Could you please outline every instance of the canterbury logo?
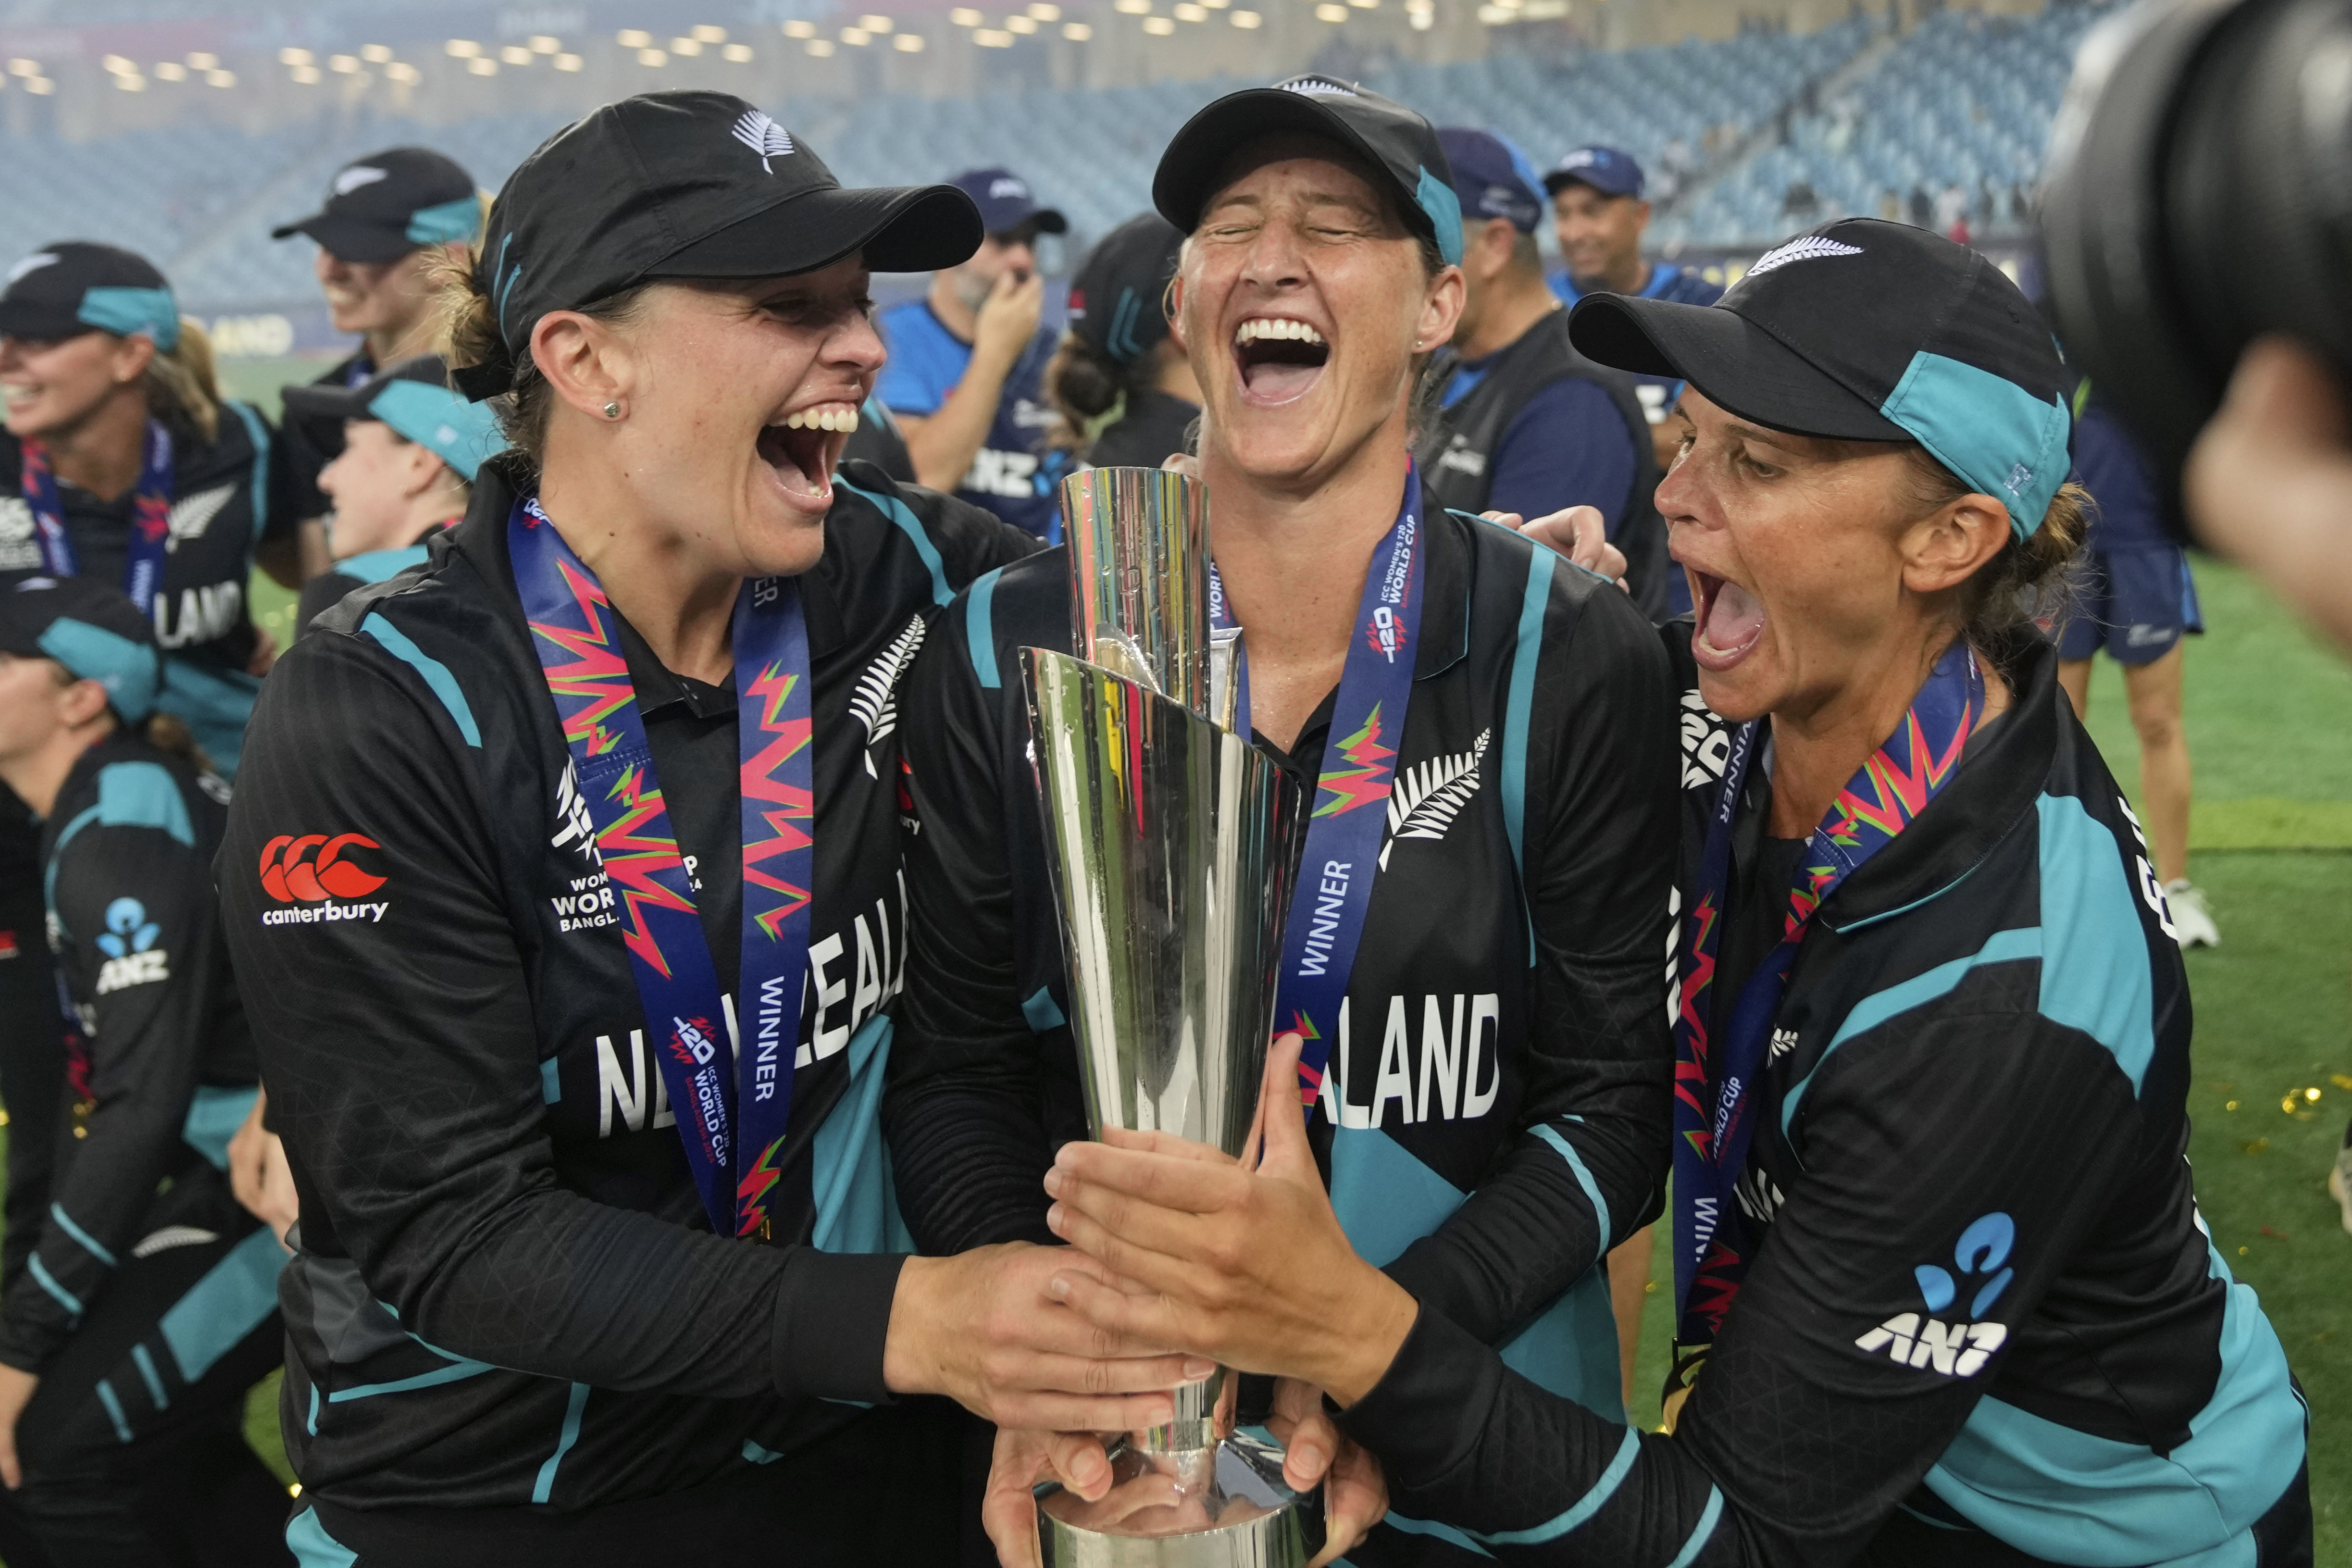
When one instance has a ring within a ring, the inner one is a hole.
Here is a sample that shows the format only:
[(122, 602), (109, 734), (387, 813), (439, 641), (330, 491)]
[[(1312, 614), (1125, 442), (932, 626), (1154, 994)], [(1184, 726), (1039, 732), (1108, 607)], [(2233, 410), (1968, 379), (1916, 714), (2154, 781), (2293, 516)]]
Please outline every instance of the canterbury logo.
[(761, 157), (763, 171), (772, 174), (770, 158), (791, 154), (796, 150), (789, 132), (764, 111), (751, 110), (740, 116), (732, 126), (732, 136)]
[(1767, 252), (1748, 268), (1746, 276), (1752, 277), (1763, 274), (1792, 263), (1813, 259), (1862, 254), (1861, 247), (1819, 237), (1809, 236), (1793, 240)]
[(387, 878), (369, 872), (342, 857), (353, 848), (380, 850), (378, 842), (354, 832), (337, 835), (278, 836), (268, 842), (259, 859), (259, 879), (263, 890), (278, 903), (323, 902), (331, 899), (356, 900), (384, 887)]

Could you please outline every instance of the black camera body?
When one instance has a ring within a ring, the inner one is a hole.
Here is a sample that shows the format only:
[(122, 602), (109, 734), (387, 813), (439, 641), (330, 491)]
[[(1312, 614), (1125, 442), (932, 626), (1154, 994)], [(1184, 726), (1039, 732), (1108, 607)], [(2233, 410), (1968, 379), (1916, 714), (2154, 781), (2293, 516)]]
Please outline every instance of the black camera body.
[(2050, 304), (2068, 354), (2139, 439), (2166, 490), (2168, 526), (2184, 534), (2178, 502), (2179, 468), (2198, 432), (2217, 408), (2238, 355), (2258, 336), (2283, 331), (2306, 342), (2344, 374), (2352, 372), (2352, 0), (2145, 0), (2087, 36), (2053, 132), (2041, 214)]

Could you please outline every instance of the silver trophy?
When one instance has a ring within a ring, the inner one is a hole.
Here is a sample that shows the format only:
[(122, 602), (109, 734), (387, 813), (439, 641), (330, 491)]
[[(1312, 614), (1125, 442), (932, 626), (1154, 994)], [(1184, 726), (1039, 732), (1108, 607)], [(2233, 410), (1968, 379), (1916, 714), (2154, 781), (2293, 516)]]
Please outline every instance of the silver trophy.
[[(1034, 647), (1022, 650), (1040, 797), (1064, 939), (1076, 1046), (1092, 1126), (1164, 1131), (1241, 1155), (1251, 1129), (1271, 1027), (1297, 808), (1292, 790), (1272, 761), (1234, 731), (1238, 633), (1211, 635), (1203, 488), (1160, 469), (1097, 468), (1072, 476), (1061, 485), (1080, 658)], [(1238, 1377), (1224, 1369), (1178, 1392), (1172, 1423), (1126, 1436), (1111, 1453), (1115, 1484), (1099, 1502), (1049, 1488), (1037, 1503), (1045, 1568), (1298, 1568), (1319, 1532), (1319, 1502), (1284, 1485), (1281, 1450), (1234, 1428)]]

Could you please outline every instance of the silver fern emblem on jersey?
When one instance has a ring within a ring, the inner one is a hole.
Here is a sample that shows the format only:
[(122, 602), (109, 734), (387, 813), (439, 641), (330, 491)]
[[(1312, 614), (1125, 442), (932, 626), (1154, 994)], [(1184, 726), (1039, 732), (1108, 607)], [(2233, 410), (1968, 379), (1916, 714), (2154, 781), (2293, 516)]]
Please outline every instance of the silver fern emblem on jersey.
[(771, 157), (792, 154), (796, 149), (789, 132), (764, 111), (751, 109), (734, 121), (732, 136), (761, 157), (763, 171), (772, 174)]
[(1807, 236), (1786, 243), (1768, 252), (1749, 267), (1745, 276), (1754, 277), (1792, 263), (1813, 259), (1862, 254), (1862, 247), (1816, 236)]
[(871, 749), (894, 732), (897, 714), (896, 693), (899, 682), (922, 644), (927, 629), (926, 622), (917, 615), (897, 639), (877, 658), (861, 678), (849, 704), (850, 713), (864, 725), (867, 735), (865, 765), (869, 777), (878, 778)]
[(1442, 840), (1458, 814), (1475, 795), (1482, 782), (1480, 768), (1492, 732), (1482, 731), (1470, 752), (1433, 758), (1399, 773), (1390, 795), (1388, 818), (1389, 837), (1381, 852), (1379, 864), (1384, 871), (1396, 841), (1405, 838)]
[(174, 550), (183, 540), (201, 535), (223, 509), (234, 494), (236, 488), (233, 482), (186, 496), (171, 506), (168, 515), (168, 550)]

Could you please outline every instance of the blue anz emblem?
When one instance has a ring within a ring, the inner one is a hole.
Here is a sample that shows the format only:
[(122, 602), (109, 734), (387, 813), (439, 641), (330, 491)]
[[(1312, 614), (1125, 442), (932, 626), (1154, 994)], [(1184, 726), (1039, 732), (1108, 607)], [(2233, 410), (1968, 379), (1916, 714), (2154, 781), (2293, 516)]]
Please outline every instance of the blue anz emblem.
[(144, 952), (153, 946), (160, 934), (159, 927), (147, 920), (143, 905), (135, 899), (125, 897), (112, 900), (103, 915), (109, 931), (96, 938), (97, 946), (110, 957), (121, 958), (134, 952)]
[(1921, 1264), (1913, 1270), (1927, 1313), (1907, 1311), (1896, 1314), (1854, 1341), (1857, 1348), (1871, 1355), (1883, 1352), (1895, 1363), (1948, 1376), (1970, 1377), (1979, 1373), (2008, 1337), (2005, 1324), (1980, 1321), (1946, 1323), (1937, 1317), (1968, 1292), (1968, 1318), (1977, 1321), (1994, 1307), (2013, 1279), (2014, 1269), (2007, 1265), (2016, 1240), (2015, 1224), (2006, 1213), (1991, 1212), (1979, 1217), (1963, 1231), (1955, 1247), (1949, 1270), (1938, 1263)]

